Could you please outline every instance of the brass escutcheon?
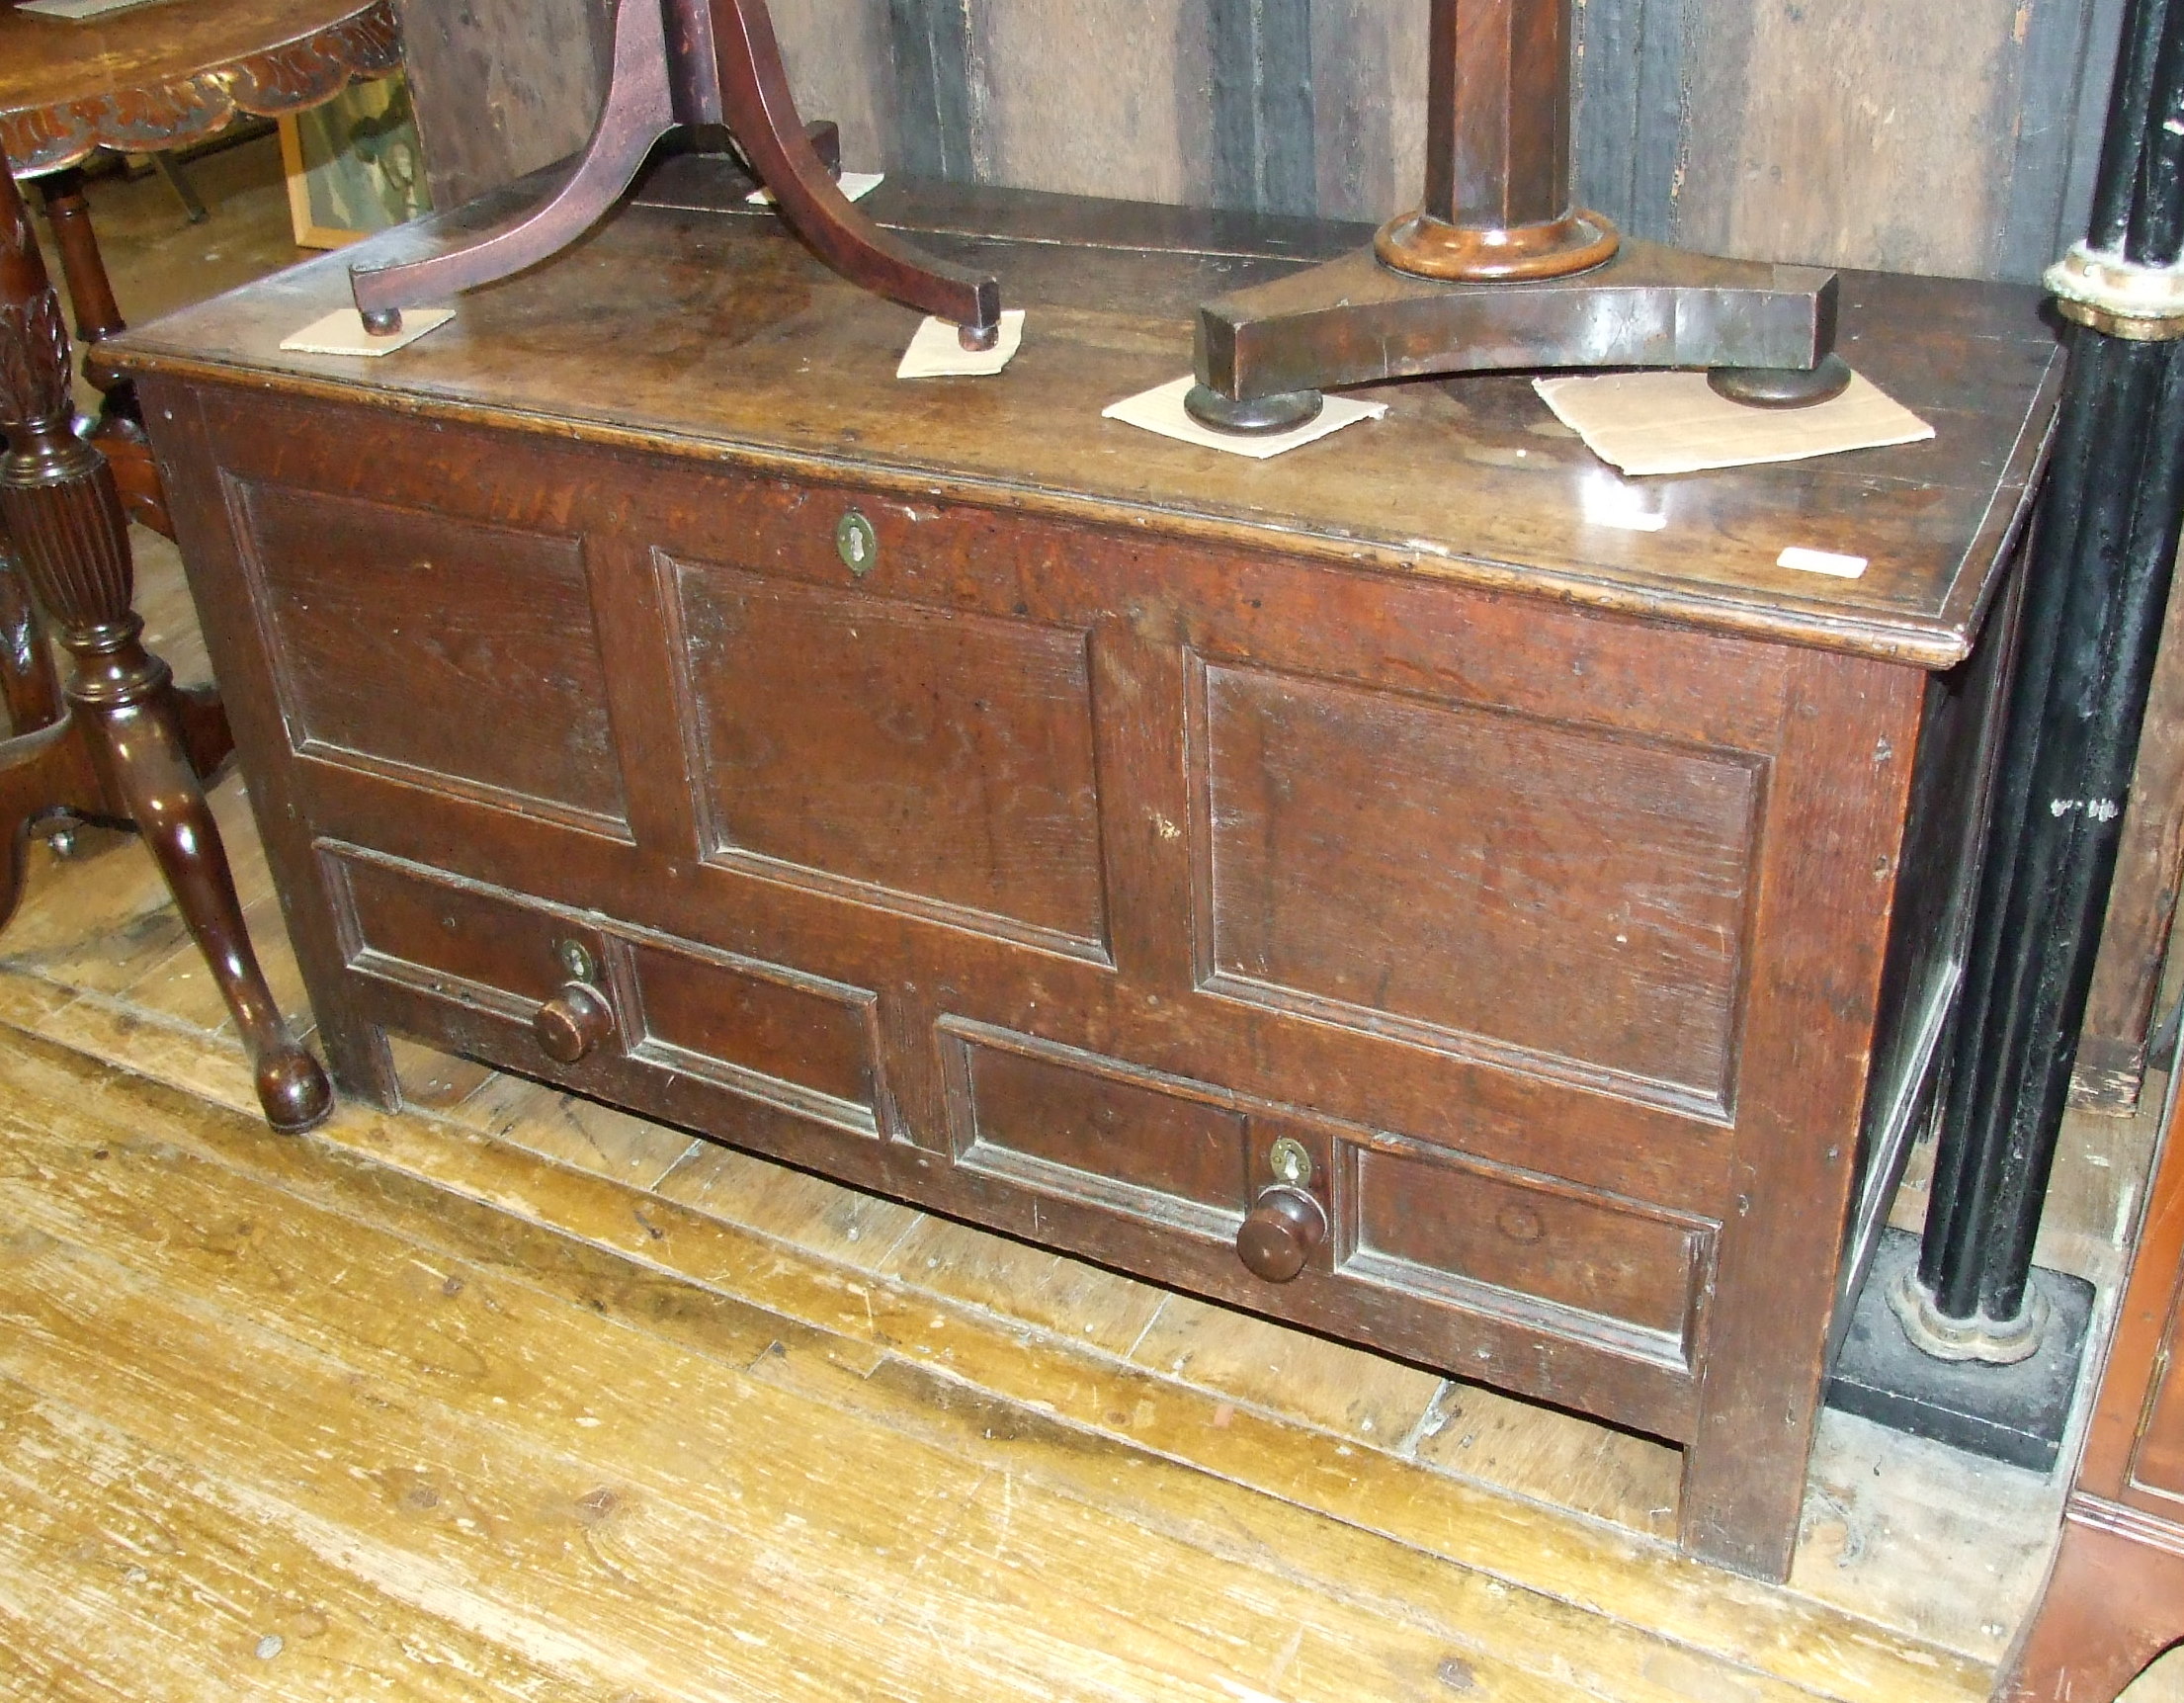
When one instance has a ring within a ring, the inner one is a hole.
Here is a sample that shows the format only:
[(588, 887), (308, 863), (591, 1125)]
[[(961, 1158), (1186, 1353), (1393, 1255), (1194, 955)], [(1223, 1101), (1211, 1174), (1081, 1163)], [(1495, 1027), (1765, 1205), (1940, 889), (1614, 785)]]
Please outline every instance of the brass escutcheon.
[(871, 523), (862, 513), (853, 508), (844, 513), (835, 530), (836, 549), (840, 558), (854, 575), (862, 577), (876, 565), (879, 546), (876, 533)]
[(574, 939), (563, 939), (556, 944), (555, 953), (562, 968), (573, 980), (592, 983), (597, 978), (597, 968), (593, 955), (581, 942)]
[(1302, 1189), (1309, 1185), (1314, 1168), (1311, 1155), (1302, 1144), (1291, 1137), (1281, 1137), (1272, 1144), (1268, 1156), (1269, 1168), (1278, 1181), (1293, 1188)]

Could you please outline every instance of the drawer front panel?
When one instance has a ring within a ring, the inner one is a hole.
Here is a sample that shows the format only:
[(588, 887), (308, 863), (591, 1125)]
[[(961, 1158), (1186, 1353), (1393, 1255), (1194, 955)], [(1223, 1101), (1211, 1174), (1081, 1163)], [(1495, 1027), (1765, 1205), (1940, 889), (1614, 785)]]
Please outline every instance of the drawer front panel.
[(524, 1020), (571, 978), (558, 953), (561, 942), (573, 939), (599, 964), (606, 949), (601, 933), (497, 894), (429, 879), (408, 871), (337, 855), (329, 859), (343, 902), (342, 930), (352, 965), (450, 997), (486, 990), (486, 1003)]
[(1681, 1341), (1689, 1321), (1697, 1263), (1706, 1246), (1706, 1234), (1696, 1226), (1605, 1205), (1596, 1198), (1519, 1183), (1436, 1156), (1365, 1150), (1356, 1151), (1356, 1241), (1348, 1268), (1423, 1293), (1465, 1284), (1483, 1284), (1620, 1321)]
[(574, 538), (521, 531), (369, 501), (254, 483), (239, 486), (247, 565), (261, 615), (271, 632), (284, 704), (297, 748), (321, 757), (469, 784), (474, 791), (589, 825), (620, 828), (627, 818), (623, 782), (607, 711), (606, 672), (591, 605), (582, 547)]
[(1729, 1097), (1761, 798), (1760, 771), (1749, 761), (1270, 671), (1207, 665), (1193, 705), (1205, 732), (1197, 741), (1198, 894), (1212, 961), (1201, 972), (1219, 990), (1435, 1044), (1470, 1036), (1629, 1077), (1683, 1087), (1719, 1105)]
[[(1463, 1161), (1385, 1135), (1335, 1125), (1293, 1106), (1238, 1098), (1216, 1085), (1158, 1076), (1127, 1063), (974, 1025), (948, 1023), (941, 1036), (960, 1166), (1154, 1228), (1229, 1244), (1261, 1192), (1276, 1182), (1270, 1153), (1287, 1137), (1311, 1158), (1310, 1188), (1330, 1217), (1329, 1233), (1308, 1266), (1335, 1289), (1325, 1308), (1396, 1294), (1417, 1306), (1520, 1322), (1569, 1341), (1679, 1373), (1689, 1368), (1697, 1308), (1713, 1253), (1713, 1225), (1653, 1212), (1550, 1179)], [(1240, 1256), (1233, 1270), (1260, 1304), (1279, 1309), (1285, 1288), (1245, 1278)]]
[[(882, 1097), (876, 996), (867, 990), (615, 924), (597, 925), (521, 895), (327, 847), (325, 853), (351, 968), (491, 1022), (492, 1049), (511, 1068), (564, 1074), (591, 1092), (645, 1091), (663, 1078), (705, 1083), (868, 1139), (880, 1133)], [(557, 1069), (531, 1031), (540, 1006), (566, 993), (572, 975), (563, 953), (571, 942), (589, 958), (589, 984), (613, 1017), (577, 1061)]]
[(817, 1114), (876, 1134), (878, 1105), (876, 999), (868, 992), (772, 967), (639, 941), (628, 945), (628, 960), (641, 1012), (635, 1055), (641, 1060), (776, 1097), (786, 1092)]
[(1093, 1065), (1061, 1056), (1029, 1054), (958, 1037), (952, 1039), (959, 1160), (975, 1168), (1033, 1183), (1095, 1204), (1118, 1206), (1156, 1221), (1183, 1219), (1202, 1230), (1231, 1229), (1245, 1208), (1247, 1182), (1246, 1119), (1232, 1108), (1169, 1085), (1155, 1085), (1112, 1061)]
[(1103, 954), (1106, 935), (1087, 639), (1083, 632), (884, 602), (852, 590), (770, 580), (728, 568), (675, 564), (673, 575), (688, 692), (687, 734), (715, 857), (762, 859), (854, 896), (929, 914), (957, 913), (1089, 955)]

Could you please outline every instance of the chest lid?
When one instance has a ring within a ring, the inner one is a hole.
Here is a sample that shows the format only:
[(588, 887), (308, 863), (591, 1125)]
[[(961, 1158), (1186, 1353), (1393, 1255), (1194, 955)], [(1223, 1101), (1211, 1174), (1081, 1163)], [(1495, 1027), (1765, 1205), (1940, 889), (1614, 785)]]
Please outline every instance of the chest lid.
[[(1364, 228), (890, 180), (865, 205), (937, 254), (997, 272), (1007, 304), (1029, 311), (1024, 349), (998, 378), (902, 382), (893, 373), (919, 317), (835, 278), (769, 214), (710, 194), (701, 162), (679, 161), (577, 248), (531, 272), (465, 296), (452, 324), (378, 360), (282, 352), (280, 339), (348, 301), (348, 265), (415, 258), (506, 212), (514, 191), (312, 261), (131, 332), (106, 348), (131, 370), (342, 400), (1118, 526), (1243, 545), (1944, 668), (1967, 655), (2052, 437), (2063, 358), (2031, 288), (1845, 272), (1838, 346), (1855, 368), (1937, 428), (1930, 442), (1759, 467), (1626, 480), (1558, 424), (1521, 374), (1401, 382), (1346, 392), (1388, 402), (1388, 415), (1265, 463), (1187, 446), (1100, 416), (1103, 406), (1188, 372), (1196, 303), (1358, 245)], [(1864, 574), (1848, 580), (1777, 564), (1785, 549), (1866, 558)], [(1658, 530), (1631, 530), (1632, 511), (1659, 517)]]

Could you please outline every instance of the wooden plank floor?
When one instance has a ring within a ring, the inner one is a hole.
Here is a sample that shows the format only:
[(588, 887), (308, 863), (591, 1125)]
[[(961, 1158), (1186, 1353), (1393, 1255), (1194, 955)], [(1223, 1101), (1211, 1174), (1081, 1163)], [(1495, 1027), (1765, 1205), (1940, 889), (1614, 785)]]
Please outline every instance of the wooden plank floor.
[[(1686, 1563), (1670, 1547), (1678, 1457), (1667, 1447), (1260, 1321), (851, 1191), (464, 1062), (405, 1047), (403, 1115), (347, 1107), (313, 1138), (279, 1140), (258, 1125), (238, 1046), (141, 847), (89, 832), (72, 860), (37, 856), (29, 901), (0, 941), (0, 1693), (34, 1698), (1265, 1698), (1977, 1699), (2046, 1564), (2060, 1487), (1830, 1413), (1823, 1421), (1797, 1569), (1784, 1589)], [(2065, 1149), (2073, 1204), (2057, 1235), (2097, 1271), (2143, 1168), (2143, 1131), (2095, 1121)], [(215, 795), (248, 910), (285, 1005), (309, 1020), (238, 781)], [(146, 622), (186, 677), (204, 655), (172, 553), (138, 533)], [(2133, 1700), (2184, 1698), (2184, 1685), (2152, 1677)]]

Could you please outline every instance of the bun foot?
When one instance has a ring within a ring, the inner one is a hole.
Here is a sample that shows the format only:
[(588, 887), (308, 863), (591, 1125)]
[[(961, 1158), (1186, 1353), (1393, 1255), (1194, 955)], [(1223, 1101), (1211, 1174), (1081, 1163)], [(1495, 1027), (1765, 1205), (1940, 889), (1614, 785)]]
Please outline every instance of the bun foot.
[(332, 1112), (334, 1098), (329, 1081), (315, 1059), (300, 1045), (292, 1044), (289, 1050), (272, 1052), (257, 1060), (255, 1073), (256, 1093), (270, 1127), (278, 1134), (300, 1135), (321, 1125)]
[(1751, 407), (1769, 409), (1794, 409), (1828, 401), (1843, 392), (1854, 374), (1841, 356), (1831, 353), (1811, 369), (1714, 368), (1707, 373), (1710, 388), (1724, 398)]
[(1297, 429), (1316, 419), (1323, 407), (1323, 395), (1315, 390), (1285, 392), (1238, 402), (1201, 383), (1192, 387), (1183, 400), (1186, 412), (1199, 423), (1217, 431), (1240, 435), (1270, 435)]

